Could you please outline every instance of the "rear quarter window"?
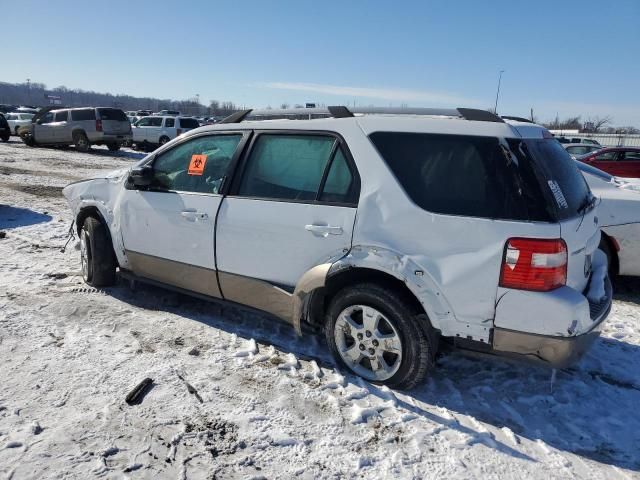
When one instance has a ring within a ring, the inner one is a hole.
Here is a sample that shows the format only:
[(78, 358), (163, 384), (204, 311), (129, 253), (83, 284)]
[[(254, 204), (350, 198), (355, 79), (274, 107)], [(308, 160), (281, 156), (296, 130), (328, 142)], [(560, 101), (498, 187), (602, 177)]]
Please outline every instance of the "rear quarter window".
[(376, 132), (369, 137), (409, 197), (421, 208), (434, 213), (499, 219), (548, 221), (549, 217), (537, 181), (514, 160), (505, 143), (494, 137), (392, 132)]
[(95, 120), (96, 118), (94, 109), (83, 109), (79, 110), (71, 110), (71, 116), (73, 121), (78, 121)]

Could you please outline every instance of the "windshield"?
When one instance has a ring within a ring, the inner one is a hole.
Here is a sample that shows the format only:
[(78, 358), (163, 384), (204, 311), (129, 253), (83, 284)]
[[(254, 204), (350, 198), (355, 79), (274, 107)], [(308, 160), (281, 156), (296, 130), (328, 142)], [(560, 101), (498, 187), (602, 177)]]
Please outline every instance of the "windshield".
[(526, 155), (532, 157), (542, 176), (543, 191), (551, 195), (558, 220), (571, 218), (581, 214), (585, 204), (592, 196), (589, 187), (569, 153), (555, 139), (526, 139), (520, 142), (522, 146), (521, 150)]

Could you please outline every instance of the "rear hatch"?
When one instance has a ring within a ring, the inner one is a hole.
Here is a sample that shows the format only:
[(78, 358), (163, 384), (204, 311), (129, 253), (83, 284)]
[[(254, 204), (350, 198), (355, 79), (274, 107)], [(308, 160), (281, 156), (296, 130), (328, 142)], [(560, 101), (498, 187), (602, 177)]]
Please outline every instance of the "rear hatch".
[(186, 132), (186, 131), (197, 128), (200, 126), (198, 121), (194, 118), (179, 118), (179, 128), (181, 132), (180, 133)]
[(586, 287), (590, 279), (592, 255), (599, 246), (600, 234), (597, 216), (596, 199), (591, 192), (585, 179), (568, 153), (554, 138), (529, 138), (523, 139), (521, 150), (532, 158), (537, 168), (543, 192), (552, 211), (552, 216), (560, 223), (561, 237), (566, 242), (568, 255), (567, 276), (567, 285), (581, 293)]
[(100, 119), (102, 122), (102, 129), (105, 134), (126, 134), (131, 133), (131, 125), (123, 110), (112, 108), (97, 108)]

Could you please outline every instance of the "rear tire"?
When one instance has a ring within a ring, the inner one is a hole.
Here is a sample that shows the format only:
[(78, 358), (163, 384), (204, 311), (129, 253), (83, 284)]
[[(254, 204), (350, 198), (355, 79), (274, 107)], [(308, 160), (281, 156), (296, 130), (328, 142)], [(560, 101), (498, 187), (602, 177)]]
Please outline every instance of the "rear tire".
[(365, 283), (346, 288), (335, 295), (328, 309), (325, 324), (325, 336), (330, 350), (340, 365), (371, 382), (399, 389), (410, 389), (422, 383), (428, 372), (433, 368), (438, 339), (430, 326), (423, 328), (419, 323), (417, 310), (411, 307), (411, 301), (395, 291), (373, 283)]
[(119, 150), (120, 148), (120, 144), (116, 143), (111, 143), (107, 144), (109, 151), (115, 152)]
[(168, 137), (164, 136), (162, 136), (159, 140), (159, 145), (162, 146), (169, 142), (171, 140)]
[(85, 282), (90, 285), (96, 287), (100, 287), (114, 285), (116, 278), (116, 270), (117, 264), (116, 260), (106, 226), (98, 220), (92, 217), (87, 217), (80, 232), (81, 257), (82, 275)]
[(5, 134), (0, 137), (0, 138), (4, 143), (8, 142), (10, 138), (10, 134)]
[(77, 132), (73, 134), (73, 142), (77, 151), (84, 153), (88, 152), (90, 150), (91, 146), (90, 142), (89, 142), (88, 138), (84, 132)]

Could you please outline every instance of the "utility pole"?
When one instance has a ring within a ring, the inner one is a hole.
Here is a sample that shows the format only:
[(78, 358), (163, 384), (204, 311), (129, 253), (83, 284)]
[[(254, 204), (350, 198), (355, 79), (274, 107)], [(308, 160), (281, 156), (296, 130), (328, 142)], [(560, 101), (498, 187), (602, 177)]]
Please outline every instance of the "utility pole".
[(30, 85), (30, 78), (27, 78), (27, 86), (28, 100), (28, 104), (31, 105)]
[(500, 90), (501, 84), (501, 79), (504, 72), (504, 70), (500, 70), (499, 74), (499, 78), (498, 83), (496, 97), (494, 109), (494, 112), (497, 116), (497, 108)]

